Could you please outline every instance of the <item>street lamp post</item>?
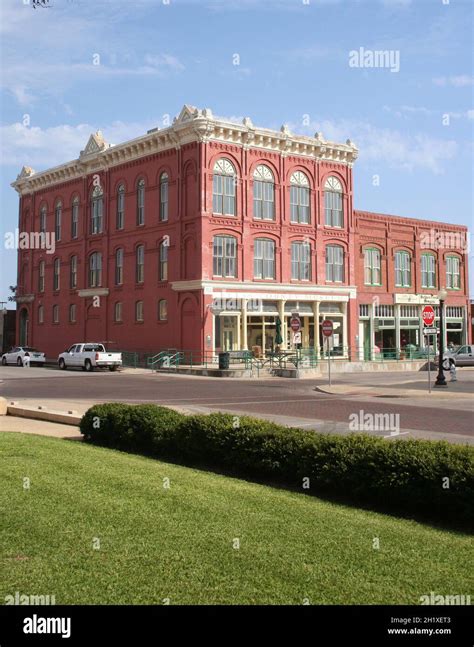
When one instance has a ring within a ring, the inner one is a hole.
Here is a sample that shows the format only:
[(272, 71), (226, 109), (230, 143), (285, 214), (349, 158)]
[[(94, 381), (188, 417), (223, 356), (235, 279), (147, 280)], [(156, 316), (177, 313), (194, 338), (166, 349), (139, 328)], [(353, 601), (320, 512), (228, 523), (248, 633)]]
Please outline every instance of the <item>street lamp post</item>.
[(441, 289), (438, 294), (439, 298), (439, 317), (440, 327), (439, 350), (438, 373), (436, 381), (434, 386), (443, 387), (447, 387), (446, 379), (445, 379), (443, 366), (444, 354), (444, 303), (447, 297), (447, 293), (445, 289)]

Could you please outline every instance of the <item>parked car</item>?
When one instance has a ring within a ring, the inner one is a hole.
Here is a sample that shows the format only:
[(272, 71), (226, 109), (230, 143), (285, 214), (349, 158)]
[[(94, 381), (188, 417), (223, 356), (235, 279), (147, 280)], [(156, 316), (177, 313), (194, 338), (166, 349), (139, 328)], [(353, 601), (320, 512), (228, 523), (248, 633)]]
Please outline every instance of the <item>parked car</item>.
[(23, 366), (25, 357), (29, 357), (30, 366), (37, 365), (43, 366), (45, 362), (45, 354), (34, 347), (22, 346), (12, 347), (7, 353), (2, 354), (2, 365), (15, 364), (19, 366)]
[(60, 369), (64, 370), (76, 367), (89, 372), (97, 368), (107, 367), (111, 371), (115, 371), (118, 367), (122, 365), (122, 356), (120, 352), (108, 352), (102, 343), (79, 343), (73, 345), (58, 356), (58, 364)]
[(465, 366), (474, 366), (474, 345), (464, 345), (453, 351), (447, 351), (445, 355), (450, 358), (454, 359), (456, 366), (460, 367)]

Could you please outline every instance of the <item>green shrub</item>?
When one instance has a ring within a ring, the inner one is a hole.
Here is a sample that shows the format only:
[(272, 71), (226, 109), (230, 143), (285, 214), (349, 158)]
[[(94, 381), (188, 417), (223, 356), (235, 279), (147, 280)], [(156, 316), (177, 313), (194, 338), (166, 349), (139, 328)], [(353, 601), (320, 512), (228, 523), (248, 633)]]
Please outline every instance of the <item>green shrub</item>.
[[(465, 527), (474, 527), (474, 448), (437, 441), (411, 440), (387, 440), (365, 434), (331, 435), (277, 425), (265, 420), (220, 413), (206, 415), (184, 416), (166, 408), (153, 405), (128, 405), (111, 403), (92, 407), (81, 420), (81, 430), (86, 440), (106, 446), (172, 460), (182, 464), (213, 467), (225, 472), (294, 487), (303, 492), (341, 497), (354, 503), (371, 505), (388, 511), (416, 515), (438, 521), (447, 521)], [(309, 488), (303, 488), (304, 479)]]

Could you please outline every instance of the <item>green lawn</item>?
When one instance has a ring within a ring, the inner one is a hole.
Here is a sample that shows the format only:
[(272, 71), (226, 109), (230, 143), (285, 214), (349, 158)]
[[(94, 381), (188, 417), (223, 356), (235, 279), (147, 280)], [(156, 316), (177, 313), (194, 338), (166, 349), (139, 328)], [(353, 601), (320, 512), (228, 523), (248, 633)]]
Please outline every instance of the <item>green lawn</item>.
[[(473, 594), (472, 537), (385, 515), (325, 502), (316, 498), (75, 442), (15, 433), (0, 434), (2, 518), (0, 603), (8, 594), (55, 595), (57, 604), (160, 604), (168, 597), (171, 604), (301, 604), (306, 597), (313, 604), (419, 604), (419, 596), (433, 592), (444, 594)], [(23, 489), (23, 477), (30, 478), (30, 489)], [(171, 489), (163, 488), (163, 478), (170, 478)], [(93, 549), (93, 538), (100, 539), (100, 550)], [(240, 539), (240, 550), (233, 549), (233, 539)], [(373, 549), (374, 537), (380, 540), (380, 550)]]

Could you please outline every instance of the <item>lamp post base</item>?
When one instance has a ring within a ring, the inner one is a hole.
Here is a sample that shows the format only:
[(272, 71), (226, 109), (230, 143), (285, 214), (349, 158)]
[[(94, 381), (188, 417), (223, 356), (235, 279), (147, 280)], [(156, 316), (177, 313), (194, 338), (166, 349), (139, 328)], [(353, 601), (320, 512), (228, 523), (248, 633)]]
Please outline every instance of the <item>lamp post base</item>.
[(434, 385), (436, 387), (447, 387), (447, 383), (445, 377), (444, 379), (444, 375), (442, 379), (441, 379), (438, 377)]

